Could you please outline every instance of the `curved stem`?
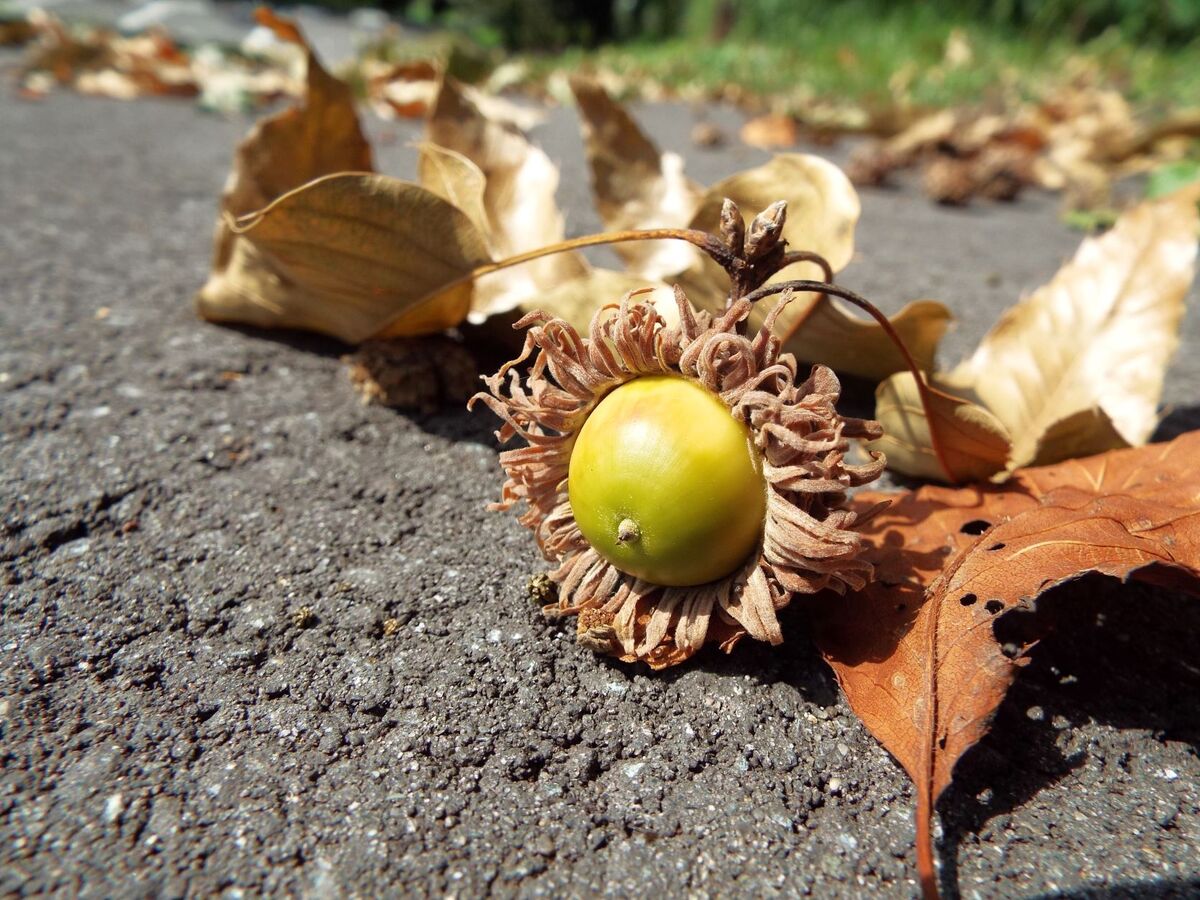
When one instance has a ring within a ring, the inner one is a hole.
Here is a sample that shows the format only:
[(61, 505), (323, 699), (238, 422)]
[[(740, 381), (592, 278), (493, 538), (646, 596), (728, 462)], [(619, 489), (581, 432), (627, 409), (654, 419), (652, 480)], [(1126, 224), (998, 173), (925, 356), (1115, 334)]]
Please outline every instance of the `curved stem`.
[(437, 290), (408, 306), (376, 332), (375, 337), (386, 336), (395, 322), (411, 314), (413, 310), (435, 300), (456, 288), (492, 273), (552, 255), (590, 247), (637, 241), (670, 239), (687, 241), (703, 251), (729, 272), (732, 261), (732, 254), (728, 247), (708, 233), (693, 229), (663, 228), (600, 233), (567, 240), (478, 266), (470, 271), (439, 286)]
[(867, 312), (879, 325), (900, 352), (913, 376), (920, 398), (923, 412), (929, 425), (930, 440), (936, 459), (946, 473), (953, 477), (953, 470), (948, 463), (933, 426), (931, 390), (922, 371), (890, 321), (874, 304), (852, 291), (833, 284), (808, 280), (795, 280), (765, 285), (747, 295), (744, 299), (754, 302), (785, 291), (814, 292), (840, 298)]
[(777, 271), (781, 271), (787, 267), (800, 262), (809, 262), (818, 265), (822, 270), (825, 282), (832, 283), (834, 276), (832, 265), (821, 255), (811, 251), (792, 251), (785, 254)]

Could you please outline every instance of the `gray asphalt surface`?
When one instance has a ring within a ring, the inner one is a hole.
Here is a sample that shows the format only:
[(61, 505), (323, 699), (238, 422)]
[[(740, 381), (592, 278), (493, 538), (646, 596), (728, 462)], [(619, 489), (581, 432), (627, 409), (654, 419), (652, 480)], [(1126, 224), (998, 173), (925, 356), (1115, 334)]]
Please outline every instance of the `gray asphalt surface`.
[[(315, 896), (915, 896), (912, 791), (903, 773), (857, 721), (806, 638), (802, 602), (787, 610), (783, 648), (741, 645), (730, 659), (711, 651), (681, 669), (657, 675), (601, 660), (575, 645), (569, 627), (544, 622), (525, 592), (528, 576), (541, 568), (532, 540), (511, 517), (484, 510), (500, 485), (490, 418), (456, 409), (415, 417), (358, 404), (332, 341), (209, 326), (193, 318), (190, 297), (206, 275), (216, 199), (246, 121), (206, 117), (183, 102), (117, 103), (59, 94), (34, 105), (0, 93), (0, 599), (0, 893), (73, 896), (292, 895)], [(1178, 596), (1090, 581), (1054, 602), (1063, 620), (1018, 680), (989, 737), (965, 759), (941, 808), (944, 880), (967, 897), (1182, 897), (1200, 895), (1200, 605)], [(865, 193), (858, 257), (841, 280), (891, 309), (923, 295), (946, 300), (962, 320), (946, 347), (951, 358), (973, 344), (1007, 303), (1046, 280), (1079, 241), (1057, 223), (1054, 198), (1030, 196), (1014, 206), (945, 211), (910, 190)], [(763, 158), (737, 145), (697, 151), (686, 140), (698, 112), (670, 105), (636, 111), (662, 145), (684, 150), (692, 176), (708, 182)], [(596, 229), (573, 115), (560, 110), (537, 135), (564, 169), (561, 197), (572, 234)], [(1163, 432), (1197, 426), (1200, 333), (1194, 309), (1166, 396), (1178, 409)], [(411, 177), (410, 127), (369, 122), (385, 171)], [(703, 113), (733, 128), (734, 111)]]

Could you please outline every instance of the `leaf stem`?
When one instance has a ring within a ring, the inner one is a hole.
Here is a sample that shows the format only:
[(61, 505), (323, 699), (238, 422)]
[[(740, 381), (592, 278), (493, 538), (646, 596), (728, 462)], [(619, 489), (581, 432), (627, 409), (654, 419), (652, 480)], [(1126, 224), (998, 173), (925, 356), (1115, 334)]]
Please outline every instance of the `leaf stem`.
[(879, 325), (900, 352), (914, 378), (926, 420), (930, 423), (930, 442), (938, 462), (946, 473), (952, 477), (953, 473), (933, 427), (933, 410), (931, 394), (925, 376), (902, 339), (886, 316), (869, 301), (850, 290), (829, 283), (807, 280), (795, 280), (764, 285), (747, 295), (744, 299), (754, 302), (785, 291), (812, 292), (840, 298), (867, 312)]
[(932, 818), (931, 799), (932, 789), (930, 785), (918, 786), (916, 816), (917, 820), (916, 835), (917, 870), (924, 900), (938, 900), (939, 894), (932, 842)]
[(673, 239), (687, 241), (703, 251), (728, 270), (733, 258), (731, 250), (711, 234), (693, 229), (662, 228), (598, 233), (559, 242), (499, 260), (486, 263), (440, 286), (433, 292), (410, 305), (376, 332), (376, 337), (386, 335), (396, 321), (410, 314), (413, 310), (442, 296), (456, 288), (492, 273), (552, 255), (590, 247), (637, 241)]

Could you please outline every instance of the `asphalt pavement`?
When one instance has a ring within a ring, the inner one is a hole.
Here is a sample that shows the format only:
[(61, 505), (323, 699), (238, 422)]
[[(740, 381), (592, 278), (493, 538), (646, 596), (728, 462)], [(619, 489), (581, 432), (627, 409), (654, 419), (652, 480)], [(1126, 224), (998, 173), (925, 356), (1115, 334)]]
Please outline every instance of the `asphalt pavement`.
[[(711, 650), (679, 669), (657, 674), (600, 659), (574, 643), (571, 626), (544, 621), (526, 592), (529, 576), (543, 568), (530, 537), (510, 516), (486, 511), (501, 485), (490, 417), (455, 408), (414, 416), (358, 403), (332, 340), (206, 325), (194, 317), (190, 298), (206, 276), (217, 197), (248, 119), (207, 116), (183, 101), (114, 102), (59, 93), (35, 103), (0, 94), (0, 894), (77, 896), (735, 896), (916, 896), (912, 790), (903, 772), (858, 722), (807, 638), (802, 601), (786, 610), (782, 648), (741, 644), (730, 658)], [(1200, 893), (1200, 604), (1179, 596), (1091, 580), (1055, 601), (1072, 614), (1034, 652), (985, 741), (965, 758), (940, 809), (945, 882), (966, 897), (1183, 897)], [(840, 280), (891, 310), (922, 296), (946, 301), (961, 323), (945, 344), (948, 360), (968, 350), (1006, 305), (1049, 278), (1080, 240), (1058, 222), (1056, 198), (1033, 193), (1013, 205), (939, 209), (911, 187), (865, 192), (856, 259)], [(661, 145), (684, 152), (691, 176), (708, 183), (765, 157), (736, 143), (694, 149), (687, 136), (700, 117), (736, 134), (738, 112), (667, 104), (634, 110)], [(555, 110), (536, 136), (563, 168), (560, 197), (572, 235), (596, 230), (578, 130), (570, 110)], [(1169, 433), (1199, 424), (1200, 317), (1191, 309), (1166, 393)], [(368, 121), (385, 172), (412, 177), (414, 125)]]

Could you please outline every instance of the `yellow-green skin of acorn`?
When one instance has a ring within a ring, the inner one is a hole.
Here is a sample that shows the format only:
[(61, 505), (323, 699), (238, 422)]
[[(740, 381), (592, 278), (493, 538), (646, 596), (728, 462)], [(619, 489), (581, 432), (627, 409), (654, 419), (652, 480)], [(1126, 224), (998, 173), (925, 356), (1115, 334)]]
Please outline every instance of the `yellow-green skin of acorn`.
[(578, 432), (569, 463), (568, 492), (575, 520), (591, 546), (617, 569), (655, 584), (666, 586), (692, 586), (724, 578), (745, 562), (760, 540), (766, 509), (766, 492), (759, 453), (746, 426), (735, 419), (719, 398), (695, 382), (676, 376), (645, 376), (625, 383), (603, 398)]

